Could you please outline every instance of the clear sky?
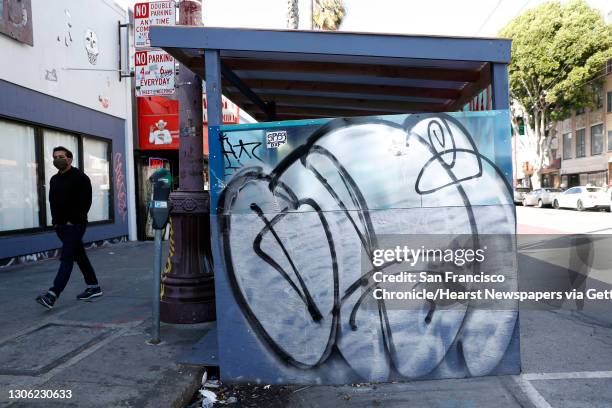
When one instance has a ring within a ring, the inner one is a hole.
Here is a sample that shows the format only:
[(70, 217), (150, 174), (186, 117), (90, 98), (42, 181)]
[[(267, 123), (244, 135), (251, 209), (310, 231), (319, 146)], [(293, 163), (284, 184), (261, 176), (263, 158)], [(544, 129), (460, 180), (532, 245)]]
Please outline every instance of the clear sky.
[[(499, 30), (515, 16), (526, 10), (546, 1), (543, 0), (366, 0), (342, 0), (346, 10), (346, 16), (340, 29), (344, 31), (359, 31), (418, 34), (471, 36), (496, 36)], [(286, 18), (287, 0), (203, 0), (204, 24), (210, 26), (264, 28), (276, 28), (281, 29), (286, 27)], [(612, 0), (586, 0), (589, 4), (605, 13), (612, 11)], [(301, 13), (310, 6), (310, 0), (300, 0)], [(114, 0), (124, 6), (135, 4), (135, 0)]]

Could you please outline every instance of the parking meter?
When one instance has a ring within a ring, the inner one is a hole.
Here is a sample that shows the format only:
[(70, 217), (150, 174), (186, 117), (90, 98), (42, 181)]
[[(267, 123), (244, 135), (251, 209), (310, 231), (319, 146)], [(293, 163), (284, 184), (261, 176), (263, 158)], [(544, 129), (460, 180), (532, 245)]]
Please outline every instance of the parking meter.
[(152, 190), (152, 198), (149, 204), (149, 209), (152, 219), (152, 223), (153, 229), (160, 230), (165, 228), (168, 222), (170, 213), (169, 198), (172, 186), (172, 178), (170, 172), (166, 169), (159, 169), (149, 177)]
[(149, 204), (149, 209), (152, 219), (152, 225), (155, 232), (155, 247), (154, 268), (153, 291), (153, 305), (152, 316), (153, 320), (152, 335), (152, 339), (148, 342), (151, 344), (160, 344), (160, 295), (162, 247), (161, 243), (162, 231), (168, 223), (170, 212), (169, 198), (172, 185), (172, 178), (170, 172), (166, 169), (159, 169), (148, 178), (151, 184), (152, 195)]

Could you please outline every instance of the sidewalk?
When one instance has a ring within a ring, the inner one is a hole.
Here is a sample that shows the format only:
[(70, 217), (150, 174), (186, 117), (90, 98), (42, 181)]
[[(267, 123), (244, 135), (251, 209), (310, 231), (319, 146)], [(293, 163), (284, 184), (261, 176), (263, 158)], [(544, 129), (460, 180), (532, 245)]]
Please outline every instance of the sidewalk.
[[(175, 364), (180, 355), (207, 332), (209, 324), (187, 326), (162, 324), (161, 335), (163, 343), (157, 346), (146, 345), (146, 341), (150, 338), (153, 246), (150, 242), (120, 244), (91, 250), (88, 254), (96, 270), (105, 295), (92, 302), (78, 302), (75, 295), (84, 289), (83, 278), (76, 265), (69, 285), (52, 310), (46, 310), (34, 301), (35, 297), (50, 286), (58, 265), (58, 260), (49, 260), (2, 269), (0, 275), (0, 407), (69, 407), (182, 407), (188, 402), (201, 380), (201, 370)], [(63, 400), (9, 400), (9, 390), (72, 390), (72, 398)]]

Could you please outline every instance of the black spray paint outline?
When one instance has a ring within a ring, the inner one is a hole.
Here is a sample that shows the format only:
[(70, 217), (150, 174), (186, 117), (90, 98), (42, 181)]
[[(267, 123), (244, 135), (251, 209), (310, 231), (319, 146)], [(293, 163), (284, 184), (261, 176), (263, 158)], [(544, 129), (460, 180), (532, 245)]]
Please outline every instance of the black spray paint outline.
[[(361, 287), (368, 286), (350, 313), (349, 324), (352, 330), (359, 330), (355, 323), (357, 311), (366, 295), (376, 288), (377, 283), (371, 284), (370, 279), (375, 271), (381, 271), (394, 263), (388, 263), (375, 267), (348, 286), (341, 299), (338, 292), (339, 284), (337, 260), (332, 236), (324, 214), (313, 199), (299, 199), (291, 189), (279, 179), (289, 167), (299, 160), (303, 166), (312, 172), (334, 199), (349, 220), (367, 253), (371, 255), (378, 243), (365, 199), (358, 186), (337, 158), (325, 148), (314, 144), (330, 132), (346, 127), (365, 124), (381, 124), (405, 131), (408, 138), (412, 129), (417, 123), (432, 118), (428, 125), (428, 141), (419, 135), (417, 139), (433, 156), (420, 171), (415, 188), (418, 194), (425, 195), (453, 185), (457, 188), (466, 209), (475, 247), (479, 244), (477, 225), (470, 201), (461, 183), (482, 176), (482, 159), (491, 166), (503, 182), (509, 195), (512, 190), (503, 173), (490, 159), (479, 153), (471, 135), (461, 123), (448, 114), (422, 114), (408, 117), (402, 126), (395, 123), (375, 118), (342, 118), (333, 120), (315, 131), (304, 144), (296, 148), (267, 175), (261, 167), (246, 167), (233, 174), (232, 178), (220, 195), (217, 209), (224, 261), (230, 284), (236, 300), (251, 326), (267, 347), (283, 361), (292, 366), (303, 369), (317, 368), (330, 356), (340, 330), (340, 305)], [(266, 220), (261, 209), (253, 203), (251, 210), (263, 219), (265, 225), (253, 244), (253, 251), (282, 276), (303, 301), (314, 322), (319, 322), (323, 316), (309, 294), (288, 252), (283, 251), (300, 283), (301, 290), (273, 259), (261, 249), (260, 244), (264, 233), (272, 232), (279, 244), (284, 248), (272, 226), (290, 210), (295, 210), (307, 202), (318, 214), (329, 242), (332, 262), (334, 289), (334, 305), (331, 311), (332, 321), (328, 342), (319, 360), (313, 364), (306, 364), (298, 361), (285, 350), (268, 334), (247, 302), (238, 283), (234, 270), (231, 252), (231, 209), (240, 190), (251, 181), (267, 181), (269, 192), (290, 204), (271, 220)], [(361, 231), (342, 200), (325, 179), (313, 166), (307, 163), (308, 156), (313, 153), (322, 155), (328, 159), (337, 170), (353, 203), (358, 209), (359, 220), (365, 232)], [(393, 368), (397, 358), (390, 325), (384, 300), (378, 300), (378, 310), (386, 357)], [(426, 168), (437, 161), (451, 179), (451, 183), (429, 190), (420, 190), (418, 186)], [(458, 153), (472, 154), (478, 162), (478, 173), (467, 177), (457, 178), (452, 171)], [(473, 150), (457, 148), (448, 122), (452, 122), (465, 135)], [(463, 316), (460, 328), (455, 337), (463, 365), (467, 368), (462, 353), (461, 337), (467, 312)], [(427, 324), (436, 307), (433, 303), (425, 319)], [(442, 136), (431, 130), (434, 123), (442, 130)], [(452, 153), (452, 160), (448, 164), (442, 156)], [(434, 139), (445, 150), (437, 151)], [(474, 273), (479, 273), (479, 264), (474, 264)], [(444, 133), (444, 127), (450, 136), (448, 142)], [(447, 141), (452, 147), (445, 149)]]

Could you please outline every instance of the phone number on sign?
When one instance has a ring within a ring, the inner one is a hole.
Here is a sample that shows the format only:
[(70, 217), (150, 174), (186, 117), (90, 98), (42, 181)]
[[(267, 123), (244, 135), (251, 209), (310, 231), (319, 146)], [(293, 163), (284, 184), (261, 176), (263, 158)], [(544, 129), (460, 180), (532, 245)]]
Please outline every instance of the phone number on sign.
[(72, 398), (72, 390), (9, 390), (9, 398), (12, 399), (68, 399)]

